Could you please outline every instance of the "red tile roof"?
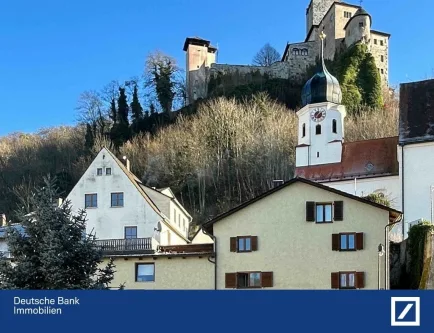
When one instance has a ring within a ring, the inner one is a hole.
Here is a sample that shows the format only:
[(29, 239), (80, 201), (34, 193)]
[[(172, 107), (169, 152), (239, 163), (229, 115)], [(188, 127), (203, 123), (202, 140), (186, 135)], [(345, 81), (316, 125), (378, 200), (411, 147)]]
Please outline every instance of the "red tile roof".
[(341, 180), (357, 178), (364, 178), (395, 175), (398, 175), (397, 147), (398, 143), (398, 137), (383, 138), (344, 143), (342, 153), (342, 162), (329, 164), (300, 167), (296, 168), (295, 172), (295, 176), (304, 178), (315, 181), (326, 180)]

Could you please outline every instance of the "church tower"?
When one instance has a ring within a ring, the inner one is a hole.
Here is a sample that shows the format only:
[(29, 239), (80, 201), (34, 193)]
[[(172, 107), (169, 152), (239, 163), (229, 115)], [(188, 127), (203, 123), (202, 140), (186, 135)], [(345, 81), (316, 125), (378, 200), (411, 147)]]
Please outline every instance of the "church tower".
[(336, 78), (329, 73), (324, 62), (324, 40), (326, 36), (323, 32), (320, 34), (321, 44), (321, 68), (304, 86), (302, 92), (302, 108), (297, 113), (299, 122), (298, 129), (298, 144), (296, 148), (296, 167), (326, 164), (333, 163), (340, 163), (342, 156), (342, 146), (344, 138), (344, 119), (346, 115), (346, 111), (344, 106), (340, 104), (342, 100), (342, 93), (339, 83)]
[(311, 0), (309, 5), (306, 11), (306, 34), (309, 34), (310, 30), (311, 30), (312, 26), (318, 26), (324, 17), (327, 12), (333, 4), (335, 2), (341, 2), (341, 0)]

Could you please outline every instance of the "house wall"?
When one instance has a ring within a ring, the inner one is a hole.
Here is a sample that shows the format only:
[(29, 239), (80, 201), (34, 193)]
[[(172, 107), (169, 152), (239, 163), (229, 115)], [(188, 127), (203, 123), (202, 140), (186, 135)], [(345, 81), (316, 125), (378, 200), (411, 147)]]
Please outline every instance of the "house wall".
[[(207, 256), (201, 258), (197, 257), (188, 257), (184, 259), (180, 257), (173, 257), (170, 259), (160, 256), (155, 260), (151, 257), (145, 257), (140, 259), (139, 257), (128, 257), (126, 261), (124, 258), (115, 258), (114, 264), (116, 272), (110, 286), (115, 288), (125, 282), (125, 289), (142, 289), (146, 290), (161, 289), (214, 289), (214, 264), (210, 263)], [(136, 263), (154, 263), (155, 267), (155, 281), (143, 282), (135, 282), (136, 267)], [(105, 265), (109, 259), (105, 259), (103, 264)]]
[[(124, 226), (137, 226), (137, 238), (153, 237), (154, 229), (161, 218), (148, 203), (116, 162), (106, 150), (102, 150), (93, 161), (82, 177), (67, 197), (70, 201), (75, 212), (85, 208), (85, 194), (97, 193), (98, 208), (86, 208), (87, 220), (86, 231), (89, 233), (93, 231), (98, 239), (124, 239)], [(111, 192), (124, 192), (124, 207), (111, 208)], [(112, 175), (106, 176), (104, 170), (109, 167), (112, 169)], [(97, 176), (97, 168), (103, 168), (103, 176)]]
[(191, 243), (194, 244), (210, 244), (214, 243), (211, 237), (210, 237), (203, 232), (202, 229), (201, 229), (194, 238), (193, 238)]
[[(434, 197), (434, 193), (430, 194), (430, 187), (434, 185), (434, 175), (432, 171), (434, 163), (434, 142), (412, 144), (404, 146), (404, 218), (406, 223), (419, 219), (431, 220), (431, 207)], [(402, 159), (400, 146), (398, 152), (399, 159)], [(401, 169), (400, 176), (400, 186), (403, 174)], [(404, 230), (408, 231), (408, 225)]]
[(377, 191), (383, 192), (390, 201), (391, 205), (394, 209), (401, 210), (401, 191), (400, 178), (397, 174), (397, 176), (391, 176), (371, 178), (357, 179), (356, 182), (352, 180), (324, 182), (322, 184), (339, 190), (347, 193), (359, 196), (365, 196)]
[[(331, 289), (331, 272), (346, 271), (365, 271), (365, 289), (378, 289), (377, 253), (379, 244), (385, 242), (384, 227), (389, 221), (387, 211), (299, 182), (286, 187), (215, 223), (213, 229), (217, 240), (218, 266), (217, 279), (218, 289), (225, 289), (225, 273), (248, 271), (273, 271), (274, 289)], [(326, 224), (317, 224), (313, 222), (306, 222), (306, 201), (327, 202), (344, 200), (344, 220)], [(332, 251), (332, 234), (342, 232), (364, 232), (364, 250), (348, 252)], [(243, 253), (230, 252), (230, 238), (244, 235), (258, 236), (258, 251)], [(384, 276), (384, 255), (381, 259), (381, 276)], [(381, 287), (385, 286), (382, 278)]]

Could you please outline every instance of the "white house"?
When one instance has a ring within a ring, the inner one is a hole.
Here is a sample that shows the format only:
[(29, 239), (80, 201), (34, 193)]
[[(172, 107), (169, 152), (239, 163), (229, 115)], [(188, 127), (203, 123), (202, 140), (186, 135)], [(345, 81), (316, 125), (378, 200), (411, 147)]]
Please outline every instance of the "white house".
[(401, 85), (400, 100), (400, 136), (353, 142), (345, 142), (344, 122), (346, 114), (345, 107), (341, 104), (342, 98), (339, 82), (329, 73), (323, 61), (321, 70), (306, 83), (302, 95), (303, 106), (297, 113), (299, 121), (298, 132), (298, 144), (296, 148), (296, 165), (295, 176), (315, 181), (342, 191), (359, 196), (365, 196), (375, 192), (383, 192), (391, 202), (392, 207), (404, 213), (403, 236), (407, 236), (408, 224), (419, 219), (433, 220), (434, 190), (434, 121), (434, 80), (405, 84)]
[(87, 233), (94, 233), (101, 244), (107, 247), (124, 247), (127, 241), (132, 247), (140, 247), (140, 250), (147, 249), (155, 249), (159, 245), (180, 245), (189, 243), (188, 235), (192, 217), (177, 200), (169, 187), (159, 190), (145, 186), (130, 170), (130, 163), (128, 159), (124, 158), (125, 163), (121, 162), (115, 155), (104, 147), (98, 154), (89, 167), (69, 194), (66, 199), (70, 201), (74, 212), (85, 209), (87, 213)]

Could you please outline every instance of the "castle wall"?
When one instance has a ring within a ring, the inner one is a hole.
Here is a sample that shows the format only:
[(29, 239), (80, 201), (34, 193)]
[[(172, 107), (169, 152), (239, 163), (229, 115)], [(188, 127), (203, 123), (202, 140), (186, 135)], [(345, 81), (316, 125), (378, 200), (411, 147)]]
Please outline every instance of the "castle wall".
[(285, 62), (277, 62), (269, 66), (260, 66), (240, 65), (218, 64), (211, 64), (210, 75), (216, 77), (218, 74), (229, 75), (233, 74), (241, 77), (249, 75), (253, 73), (258, 73), (262, 75), (267, 75), (271, 78), (277, 78), (286, 79), (290, 77), (290, 71), (289, 64)]
[(315, 41), (313, 42), (307, 42), (288, 44), (288, 52), (286, 53), (284, 61), (289, 63), (290, 77), (293, 80), (299, 80), (304, 79), (304, 76), (308, 67), (316, 64), (316, 59), (319, 55), (320, 49), (320, 43)]
[(387, 36), (371, 31), (371, 39), (370, 44), (371, 48), (371, 52), (374, 57), (381, 76), (382, 82), (387, 85), (388, 84), (389, 56), (388, 47), (389, 49), (389, 40), (388, 36)]

